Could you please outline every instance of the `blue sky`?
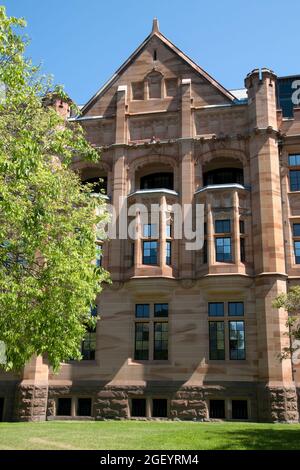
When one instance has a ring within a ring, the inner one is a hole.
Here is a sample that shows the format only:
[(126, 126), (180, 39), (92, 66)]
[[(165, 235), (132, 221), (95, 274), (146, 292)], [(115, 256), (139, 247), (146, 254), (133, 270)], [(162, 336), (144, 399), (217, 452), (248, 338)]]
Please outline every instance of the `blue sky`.
[(53, 74), (56, 82), (64, 84), (66, 90), (79, 105), (85, 103), (116, 70), (150, 32), (153, 17), (158, 16), (161, 32), (226, 87), (230, 89), (243, 87), (244, 76), (255, 67), (271, 67), (279, 76), (296, 74), (300, 74), (299, 51), (299, 28), (300, 6), (299, 0), (249, 0), (183, 0), (125, 0), (8, 0), (0, 2), (6, 6), (8, 15), (24, 16), (28, 23), (27, 33), (32, 41), (27, 53), (35, 63), (42, 63), (44, 72)]

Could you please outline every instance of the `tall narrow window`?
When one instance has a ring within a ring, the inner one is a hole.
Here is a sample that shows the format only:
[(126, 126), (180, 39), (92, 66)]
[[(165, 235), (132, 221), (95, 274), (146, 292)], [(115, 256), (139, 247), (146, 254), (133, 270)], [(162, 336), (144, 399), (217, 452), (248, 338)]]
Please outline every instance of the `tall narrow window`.
[(174, 97), (177, 95), (178, 85), (176, 77), (175, 79), (171, 78), (172, 79), (167, 79), (165, 80), (165, 84), (166, 96), (169, 97)]
[(231, 237), (224, 237), (220, 238), (216, 238), (215, 242), (216, 250), (216, 261), (221, 262), (232, 262), (232, 258)]
[(229, 343), (230, 355), (230, 359), (235, 360), (245, 360), (245, 340), (244, 325), (244, 321), (229, 321)]
[(207, 264), (208, 260), (208, 254), (207, 243), (207, 239), (205, 239), (203, 244), (202, 253), (202, 258), (203, 264)]
[(149, 99), (160, 99), (161, 97), (161, 91), (162, 77), (160, 73), (156, 72), (152, 72), (148, 77), (148, 89)]
[(84, 340), (82, 342), (81, 352), (83, 361), (84, 360), (95, 360), (96, 342), (96, 330), (91, 328), (87, 330)]
[(167, 265), (171, 265), (172, 251), (172, 243), (169, 239), (169, 241), (166, 241), (166, 263)]
[(136, 82), (132, 83), (132, 99), (135, 100), (144, 100), (144, 82), (142, 81), (138, 82)]
[(168, 358), (168, 323), (166, 322), (155, 322), (154, 325), (154, 359), (157, 360), (167, 360)]
[(138, 360), (148, 360), (149, 358), (149, 323), (139, 322), (135, 324), (135, 359)]
[(295, 260), (295, 264), (300, 264), (300, 241), (294, 241), (294, 246)]
[(158, 253), (158, 242), (156, 241), (144, 241), (143, 244), (143, 264), (148, 265), (157, 265)]
[(101, 267), (102, 265), (102, 246), (99, 244), (97, 244), (96, 247), (96, 265), (97, 267)]
[(290, 169), (289, 173), (290, 185), (290, 191), (299, 191), (300, 189), (300, 154), (296, 154), (294, 155), (289, 155), (288, 160), (289, 167), (291, 167), (294, 169)]
[(210, 352), (209, 356), (211, 360), (225, 360), (225, 344), (224, 325), (224, 321), (209, 321), (209, 338)]
[(246, 256), (245, 243), (245, 238), (240, 238), (240, 259), (243, 264), (246, 260)]
[(136, 319), (135, 324), (135, 360), (146, 360), (150, 359), (159, 360), (168, 360), (168, 303), (160, 303), (158, 304), (136, 304), (136, 311), (135, 315)]

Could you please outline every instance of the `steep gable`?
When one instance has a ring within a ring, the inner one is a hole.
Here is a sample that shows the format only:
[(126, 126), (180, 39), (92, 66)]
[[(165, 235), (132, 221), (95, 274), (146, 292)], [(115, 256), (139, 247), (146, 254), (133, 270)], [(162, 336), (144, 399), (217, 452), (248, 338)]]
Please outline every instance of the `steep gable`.
[[(192, 82), (192, 88), (193, 106), (199, 106), (225, 104), (234, 101), (235, 97), (227, 90), (196, 64), (161, 33), (158, 28), (158, 22), (154, 19), (152, 32), (116, 72), (106, 84), (90, 99), (82, 109), (82, 116), (109, 116), (114, 114), (116, 103), (116, 90), (119, 85), (127, 85), (129, 106), (128, 112), (152, 112), (166, 110), (170, 111), (178, 109), (180, 97), (178, 88), (181, 79), (190, 78)], [(153, 86), (159, 86), (155, 81), (155, 73), (161, 74), (163, 87), (160, 99), (150, 99), (148, 88), (153, 76)]]

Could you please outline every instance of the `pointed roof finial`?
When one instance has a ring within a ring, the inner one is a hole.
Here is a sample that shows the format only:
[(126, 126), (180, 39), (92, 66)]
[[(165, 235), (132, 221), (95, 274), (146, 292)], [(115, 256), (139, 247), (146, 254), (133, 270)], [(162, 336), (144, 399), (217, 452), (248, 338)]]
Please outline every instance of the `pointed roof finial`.
[(159, 31), (159, 23), (157, 18), (155, 18), (153, 19), (152, 34), (160, 32)]

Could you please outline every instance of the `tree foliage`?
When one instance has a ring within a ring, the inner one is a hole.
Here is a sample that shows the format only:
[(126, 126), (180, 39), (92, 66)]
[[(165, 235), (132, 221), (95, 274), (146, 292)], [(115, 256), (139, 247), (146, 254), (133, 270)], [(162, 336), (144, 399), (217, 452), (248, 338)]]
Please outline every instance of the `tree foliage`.
[(104, 208), (103, 198), (92, 198), (90, 194), (91, 188), (82, 186), (78, 175), (73, 172), (71, 166), (74, 156), (97, 162), (100, 156), (86, 141), (82, 128), (75, 124), (66, 124), (51, 106), (45, 106), (44, 97), (54, 92), (66, 98), (61, 87), (53, 87), (50, 79), (41, 75), (39, 68), (33, 65), (25, 56), (27, 41), (20, 33), (25, 26), (25, 20), (7, 16), (4, 7), (0, 7), (0, 213), (0, 340), (5, 343), (7, 360), (6, 369), (20, 369), (35, 354), (45, 354), (53, 368), (57, 369), (62, 361), (72, 358), (80, 358), (79, 346), (90, 320), (90, 308), (101, 289), (102, 282), (108, 279), (107, 273), (93, 263), (95, 256), (95, 225), (105, 221), (105, 209), (102, 216), (96, 216), (96, 205)]
[(287, 294), (283, 293), (277, 296), (273, 303), (273, 307), (278, 308), (282, 308), (288, 312), (289, 316), (286, 324), (288, 331), (287, 333), (290, 339), (290, 345), (282, 350), (280, 354), (281, 359), (291, 358), (294, 352), (298, 351), (299, 347), (295, 340), (300, 340), (300, 319), (299, 315), (300, 311), (300, 286), (292, 286)]

